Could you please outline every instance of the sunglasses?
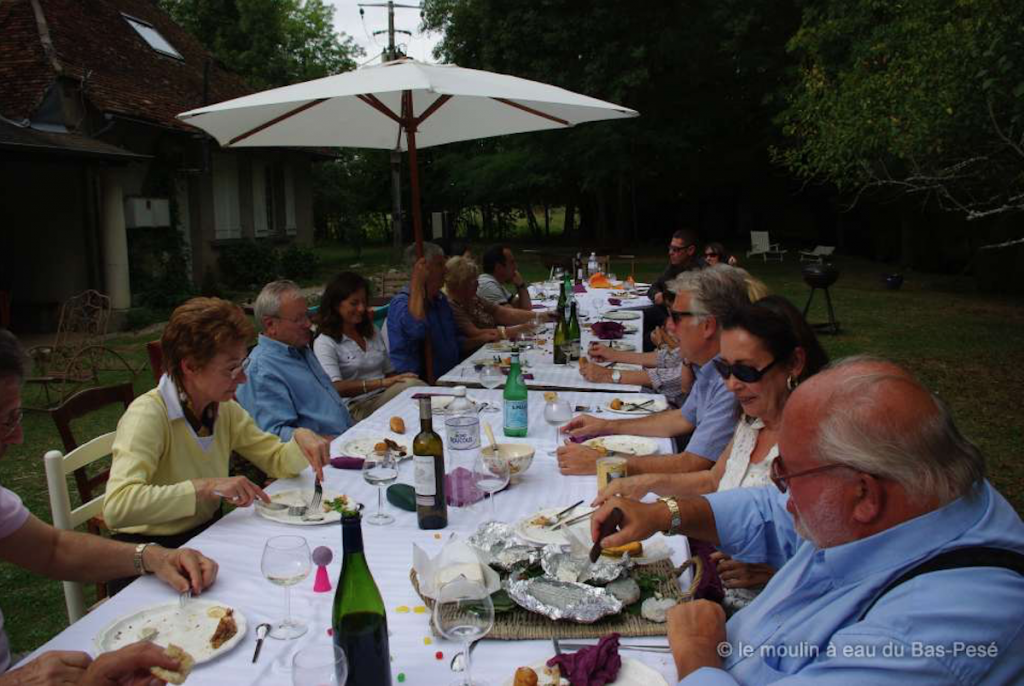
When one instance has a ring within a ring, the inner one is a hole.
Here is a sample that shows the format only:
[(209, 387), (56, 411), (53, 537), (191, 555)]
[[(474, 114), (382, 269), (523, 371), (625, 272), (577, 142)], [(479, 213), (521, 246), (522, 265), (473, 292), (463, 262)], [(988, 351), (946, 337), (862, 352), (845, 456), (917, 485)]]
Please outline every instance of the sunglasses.
[(714, 366), (724, 380), (728, 380), (731, 375), (738, 380), (745, 383), (754, 383), (759, 381), (779, 360), (777, 359), (760, 369), (744, 364), (729, 364), (722, 360), (717, 358), (713, 360)]
[(716, 252), (705, 252), (704, 255), (706, 257), (719, 257), (719, 254)]
[(846, 465), (834, 464), (817, 467), (791, 474), (787, 474), (784, 470), (781, 454), (779, 455), (770, 463), (769, 475), (772, 482), (778, 488), (780, 492), (785, 493), (788, 491), (788, 481), (795, 478), (847, 466)]
[(668, 249), (670, 252), (677, 253), (686, 251), (690, 246), (688, 245), (680, 246), (676, 246), (670, 245)]
[(23, 417), (23, 412), (22, 408), (16, 408), (9, 416), (8, 420), (0, 425), (0, 438), (4, 439), (8, 438), (16, 432), (22, 421)]

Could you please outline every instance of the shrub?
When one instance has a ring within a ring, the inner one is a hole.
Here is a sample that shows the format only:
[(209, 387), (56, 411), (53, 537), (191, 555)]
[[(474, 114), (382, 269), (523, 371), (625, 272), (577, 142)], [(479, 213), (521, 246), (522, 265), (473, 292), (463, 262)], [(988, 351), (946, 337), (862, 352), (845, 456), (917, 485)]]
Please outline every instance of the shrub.
[(266, 283), (275, 279), (278, 272), (279, 258), (277, 251), (267, 242), (257, 242), (253, 240), (244, 240), (221, 247), (218, 261), (223, 279), (231, 287), (243, 289), (253, 288), (259, 289)]
[(297, 280), (308, 277), (316, 272), (320, 265), (320, 258), (312, 249), (293, 243), (281, 252), (279, 261), (281, 275), (286, 279)]

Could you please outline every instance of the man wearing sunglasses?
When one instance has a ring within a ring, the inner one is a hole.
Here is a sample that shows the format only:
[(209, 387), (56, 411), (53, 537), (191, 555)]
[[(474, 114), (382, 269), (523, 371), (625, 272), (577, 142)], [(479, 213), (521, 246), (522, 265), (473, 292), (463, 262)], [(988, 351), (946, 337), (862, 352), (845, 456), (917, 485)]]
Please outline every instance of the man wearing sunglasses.
[(668, 284), (685, 271), (702, 268), (706, 265), (697, 252), (697, 233), (690, 229), (680, 229), (673, 233), (668, 249), (669, 263), (664, 271), (651, 285), (647, 294), (653, 304), (643, 308), (644, 329), (643, 333), (644, 351), (649, 353), (654, 347), (650, 337), (653, 331), (666, 323), (666, 310), (670, 305), (672, 295), (668, 288)]
[(905, 371), (886, 361), (853, 357), (811, 378), (794, 392), (784, 409), (778, 456), (771, 466), (775, 487), (739, 489), (648, 504), (620, 498), (611, 499), (593, 516), (592, 533), (597, 540), (602, 522), (618, 507), (624, 515), (620, 531), (600, 541), (605, 548), (647, 538), (658, 530), (704, 539), (744, 562), (771, 564), (780, 569), (755, 601), (726, 621), (720, 606), (700, 600), (675, 606), (668, 615), (668, 633), (681, 684), (765, 684), (775, 682), (835, 685), (974, 684), (1024, 684), (1024, 524), (1008, 502), (986, 481), (984, 457), (957, 429), (946, 406)]

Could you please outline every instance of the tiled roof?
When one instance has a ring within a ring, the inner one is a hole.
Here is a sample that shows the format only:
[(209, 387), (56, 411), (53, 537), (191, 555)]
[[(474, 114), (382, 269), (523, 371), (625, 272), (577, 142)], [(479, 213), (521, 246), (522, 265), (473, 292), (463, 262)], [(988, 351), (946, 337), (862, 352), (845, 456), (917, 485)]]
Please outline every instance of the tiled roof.
[[(155, 5), (153, 0), (34, 0), (41, 9), (54, 47), (55, 60), (66, 77), (84, 83), (84, 96), (98, 110), (144, 120), (178, 129), (195, 130), (175, 119), (176, 114), (202, 105), (204, 63), (213, 59), (202, 45)], [(29, 118), (56, 76), (55, 68), (44, 52), (31, 0), (1, 0), (0, 5), (0, 108), (0, 114), (14, 119)], [(240, 78), (211, 63), (208, 103), (214, 103), (253, 92)], [(154, 51), (124, 19), (123, 13), (152, 24), (185, 59), (181, 60)]]
[(79, 157), (89, 157), (129, 161), (149, 158), (145, 155), (140, 155), (116, 146), (83, 135), (41, 131), (27, 127), (17, 126), (0, 118), (0, 151), (43, 153)]

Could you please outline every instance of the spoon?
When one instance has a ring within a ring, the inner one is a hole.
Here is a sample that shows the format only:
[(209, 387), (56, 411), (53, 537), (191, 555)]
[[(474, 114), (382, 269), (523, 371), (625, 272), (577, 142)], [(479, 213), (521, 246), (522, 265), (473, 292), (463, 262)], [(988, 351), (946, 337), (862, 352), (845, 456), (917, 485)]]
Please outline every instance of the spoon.
[(494, 456), (498, 456), (499, 453), (496, 441), (491, 427), (489, 422), (484, 422), (483, 425), (486, 433), (489, 440), (491, 449)]

